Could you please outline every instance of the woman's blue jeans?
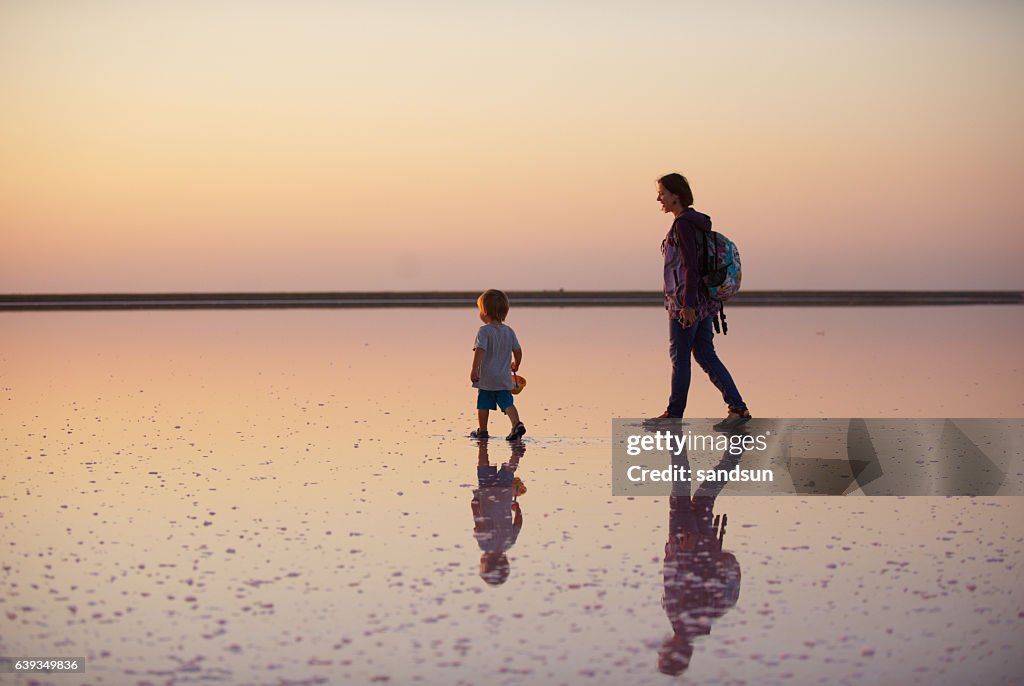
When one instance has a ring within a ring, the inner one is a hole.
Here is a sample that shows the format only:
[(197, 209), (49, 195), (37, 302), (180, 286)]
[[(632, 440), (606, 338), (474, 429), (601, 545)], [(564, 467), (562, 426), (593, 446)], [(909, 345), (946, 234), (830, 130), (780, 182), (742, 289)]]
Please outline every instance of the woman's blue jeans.
[(715, 352), (713, 341), (712, 316), (708, 316), (689, 328), (684, 328), (678, 318), (671, 318), (670, 323), (670, 358), (672, 363), (671, 392), (667, 409), (670, 416), (679, 418), (684, 415), (691, 378), (691, 355), (708, 375), (713, 384), (721, 391), (724, 400), (731, 411), (743, 412), (747, 408), (730, 374)]

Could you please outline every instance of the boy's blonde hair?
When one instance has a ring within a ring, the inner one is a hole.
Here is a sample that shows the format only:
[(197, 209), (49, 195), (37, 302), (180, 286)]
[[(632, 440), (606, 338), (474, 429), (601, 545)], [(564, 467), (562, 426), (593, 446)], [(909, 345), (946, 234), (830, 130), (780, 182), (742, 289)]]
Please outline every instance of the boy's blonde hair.
[(480, 311), (492, 319), (498, 322), (503, 322), (507, 316), (510, 307), (510, 303), (506, 294), (499, 290), (495, 289), (488, 289), (480, 295), (477, 301), (478, 307)]
[(484, 552), (481, 557), (479, 575), (488, 584), (494, 586), (504, 584), (510, 574), (510, 563), (505, 553), (492, 554)]

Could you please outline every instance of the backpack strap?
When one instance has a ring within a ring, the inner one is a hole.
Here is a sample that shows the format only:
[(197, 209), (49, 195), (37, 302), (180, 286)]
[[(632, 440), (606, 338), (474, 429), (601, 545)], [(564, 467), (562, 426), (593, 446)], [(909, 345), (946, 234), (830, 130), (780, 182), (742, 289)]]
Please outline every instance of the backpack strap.
[(708, 271), (707, 254), (707, 236), (705, 231), (695, 226), (695, 238), (696, 250), (698, 258), (698, 272), (702, 277)]

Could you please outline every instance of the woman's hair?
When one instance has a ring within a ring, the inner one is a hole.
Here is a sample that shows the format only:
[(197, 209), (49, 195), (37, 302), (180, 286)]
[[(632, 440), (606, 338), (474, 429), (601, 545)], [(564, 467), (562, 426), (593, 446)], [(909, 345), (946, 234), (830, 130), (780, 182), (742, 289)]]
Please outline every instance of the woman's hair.
[(494, 289), (488, 289), (479, 296), (477, 303), (480, 310), (492, 319), (498, 322), (503, 322), (508, 313), (510, 305), (508, 297), (502, 291)]
[(679, 197), (684, 208), (693, 205), (694, 201), (693, 195), (689, 184), (686, 178), (680, 174), (676, 173), (670, 173), (660, 178), (658, 182), (666, 190)]

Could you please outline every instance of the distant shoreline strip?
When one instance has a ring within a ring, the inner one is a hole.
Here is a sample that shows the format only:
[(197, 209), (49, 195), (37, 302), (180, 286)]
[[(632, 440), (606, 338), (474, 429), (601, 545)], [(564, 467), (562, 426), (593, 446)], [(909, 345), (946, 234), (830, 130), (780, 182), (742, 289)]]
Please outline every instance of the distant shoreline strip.
[[(478, 292), (420, 292), (187, 293), (35, 294), (0, 294), (0, 311), (177, 309), (320, 308), (363, 308), (474, 307)], [(1024, 304), (1024, 292), (1018, 291), (750, 291), (739, 293), (729, 301), (729, 307), (786, 307), (1016, 305)], [(663, 303), (661, 293), (645, 291), (507, 291), (515, 307), (661, 307)]]

